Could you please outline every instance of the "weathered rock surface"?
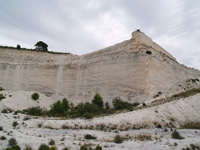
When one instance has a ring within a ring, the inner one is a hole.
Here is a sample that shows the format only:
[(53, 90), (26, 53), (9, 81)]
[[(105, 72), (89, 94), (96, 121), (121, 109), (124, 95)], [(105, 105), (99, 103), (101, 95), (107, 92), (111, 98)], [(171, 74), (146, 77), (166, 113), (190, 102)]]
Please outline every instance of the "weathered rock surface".
[[(183, 84), (189, 79), (200, 79), (200, 71), (185, 66), (178, 63), (174, 57), (154, 42), (142, 32), (137, 31), (132, 33), (132, 37), (131, 39), (95, 52), (80, 56), (69, 54), (57, 54), (45, 52), (25, 50), (5, 49), (0, 49), (0, 86), (7, 90), (18, 91), (18, 90), (33, 91), (37, 91), (57, 99), (64, 97), (76, 104), (81, 101), (90, 101), (97, 92), (103, 97), (104, 101), (110, 101), (115, 97), (119, 96), (123, 99), (126, 100), (142, 102), (155, 96), (160, 91), (163, 95), (172, 89), (176, 89), (179, 84)], [(151, 54), (147, 54), (147, 50), (151, 52)]]

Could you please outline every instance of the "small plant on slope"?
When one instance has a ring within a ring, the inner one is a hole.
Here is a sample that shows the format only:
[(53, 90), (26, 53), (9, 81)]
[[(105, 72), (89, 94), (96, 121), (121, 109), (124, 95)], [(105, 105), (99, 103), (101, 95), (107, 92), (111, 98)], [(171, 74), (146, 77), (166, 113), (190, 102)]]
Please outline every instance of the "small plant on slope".
[(123, 142), (123, 138), (119, 135), (116, 135), (114, 138), (114, 142), (118, 144), (122, 143)]
[(17, 142), (15, 138), (11, 138), (8, 142), (10, 143), (7, 145), (12, 146), (18, 145), (17, 144)]
[(39, 148), (37, 149), (40, 150), (49, 150), (49, 146), (45, 144), (41, 144)]
[(178, 131), (174, 130), (172, 134), (171, 135), (173, 139), (184, 139), (184, 137), (182, 137)]
[(84, 138), (89, 140), (92, 139), (96, 139), (96, 137), (89, 134), (86, 134)]
[(39, 94), (37, 93), (33, 93), (31, 97), (32, 97), (33, 100), (38, 100), (39, 96)]

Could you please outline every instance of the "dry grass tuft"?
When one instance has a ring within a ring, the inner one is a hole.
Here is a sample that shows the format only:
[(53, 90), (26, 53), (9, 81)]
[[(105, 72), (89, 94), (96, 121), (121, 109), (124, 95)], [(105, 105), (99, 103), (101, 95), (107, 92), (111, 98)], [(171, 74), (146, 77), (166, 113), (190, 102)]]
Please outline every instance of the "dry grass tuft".
[(152, 141), (152, 139), (151, 135), (141, 134), (134, 137), (135, 140), (144, 141)]

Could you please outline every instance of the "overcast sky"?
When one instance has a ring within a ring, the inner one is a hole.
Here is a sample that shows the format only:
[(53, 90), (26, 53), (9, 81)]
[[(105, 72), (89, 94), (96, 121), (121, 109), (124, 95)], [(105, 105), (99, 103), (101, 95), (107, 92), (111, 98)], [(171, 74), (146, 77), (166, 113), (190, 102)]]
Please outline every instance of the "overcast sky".
[(200, 69), (200, 0), (0, 0), (0, 45), (13, 46), (19, 44), (23, 47), (28, 48), (34, 48), (34, 45), (39, 41), (43, 41), (49, 45), (48, 49), (51, 51), (68, 52), (74, 54), (80, 55), (107, 47), (131, 38), (131, 33), (137, 29), (139, 29), (173, 55), (181, 63), (191, 67)]

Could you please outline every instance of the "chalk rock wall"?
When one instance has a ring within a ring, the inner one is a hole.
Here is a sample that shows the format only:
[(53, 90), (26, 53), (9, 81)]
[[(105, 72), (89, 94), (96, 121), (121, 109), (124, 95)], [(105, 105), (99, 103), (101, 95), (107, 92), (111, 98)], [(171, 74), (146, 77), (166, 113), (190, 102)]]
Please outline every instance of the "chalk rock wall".
[[(179, 64), (174, 57), (141, 32), (135, 31), (132, 35), (131, 39), (107, 48), (95, 52), (80, 56), (69, 54), (56, 54), (47, 52), (43, 52), (26, 50), (4, 49), (0, 49), (0, 85), (5, 89), (15, 91), (19, 90), (32, 91), (38, 91), (56, 99), (60, 99), (64, 97), (68, 98), (69, 101), (76, 103), (83, 101), (90, 101), (97, 92), (103, 97), (104, 101), (108, 101), (111, 102), (113, 98), (119, 96), (125, 100), (142, 102), (150, 98), (158, 92), (169, 88), (188, 79), (195, 78), (200, 78), (200, 72), (197, 70), (189, 68)], [(153, 54), (147, 54), (146, 51), (151, 51)]]

